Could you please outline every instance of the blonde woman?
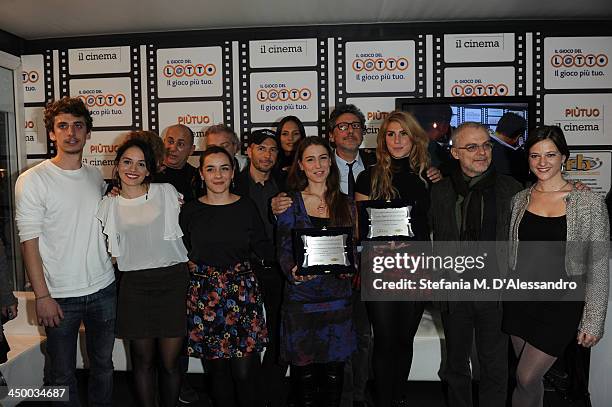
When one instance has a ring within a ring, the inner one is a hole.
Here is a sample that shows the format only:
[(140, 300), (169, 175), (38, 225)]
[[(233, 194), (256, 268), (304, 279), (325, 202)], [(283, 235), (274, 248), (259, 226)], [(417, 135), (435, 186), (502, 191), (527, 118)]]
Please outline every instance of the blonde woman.
[[(427, 149), (428, 142), (427, 135), (410, 113), (396, 111), (389, 114), (381, 126), (377, 138), (377, 163), (363, 171), (358, 177), (355, 188), (357, 201), (402, 199), (410, 202), (412, 206), (411, 219), (415, 240), (429, 240), (429, 230), (427, 222), (427, 215), (429, 207), (429, 175), (439, 180), (439, 171), (430, 167), (430, 160)], [(387, 407), (406, 398), (400, 392), (408, 377), (412, 361), (413, 341), (424, 310), (424, 304), (420, 302), (408, 302), (381, 301), (367, 303), (368, 313), (374, 332), (373, 368), (375, 376), (375, 406)]]

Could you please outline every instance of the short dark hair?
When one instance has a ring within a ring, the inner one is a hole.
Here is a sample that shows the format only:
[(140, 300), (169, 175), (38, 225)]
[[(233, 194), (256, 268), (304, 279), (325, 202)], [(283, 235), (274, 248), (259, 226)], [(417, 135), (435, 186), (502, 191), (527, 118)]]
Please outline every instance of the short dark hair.
[(200, 161), (199, 159), (200, 166), (200, 170), (202, 169), (205, 158), (209, 156), (210, 155), (220, 153), (224, 154), (228, 159), (232, 170), (234, 169), (234, 157), (231, 156), (229, 152), (223, 148), (218, 146), (211, 146), (204, 150), (200, 156)]
[(569, 158), (570, 152), (565, 137), (561, 128), (557, 126), (544, 125), (536, 128), (530, 131), (524, 147), (526, 154), (529, 154), (530, 149), (536, 144), (544, 140), (551, 140), (555, 145), (561, 154), (565, 156), (566, 159)]
[[(118, 147), (114, 165), (118, 166), (120, 159), (130, 147), (137, 147), (143, 152), (146, 167), (149, 173), (145, 178), (144, 182), (149, 183), (153, 180), (157, 172), (157, 163), (155, 154), (151, 145), (143, 140), (142, 138), (136, 137), (129, 137)], [(117, 171), (115, 171), (115, 181), (119, 184), (116, 186), (121, 186)]]
[(84, 118), (87, 131), (90, 132), (93, 126), (93, 120), (91, 114), (82, 99), (78, 97), (71, 98), (66, 96), (58, 100), (49, 102), (46, 106), (44, 112), (44, 119), (45, 127), (48, 133), (52, 132), (54, 129), (54, 121), (56, 116), (60, 114), (71, 114), (74, 116)]
[(234, 144), (239, 145), (240, 141), (235, 131), (230, 127), (222, 123), (210, 126), (205, 130), (203, 138), (204, 138), (204, 147), (208, 148), (208, 143), (207, 141), (208, 135), (212, 134), (225, 133), (229, 134)]
[(357, 116), (362, 126), (365, 127), (365, 116), (359, 108), (353, 104), (344, 104), (338, 106), (334, 109), (330, 115), (328, 122), (328, 132), (332, 133), (337, 123), (336, 122), (338, 117), (343, 114), (348, 113), (355, 114), (353, 115)]

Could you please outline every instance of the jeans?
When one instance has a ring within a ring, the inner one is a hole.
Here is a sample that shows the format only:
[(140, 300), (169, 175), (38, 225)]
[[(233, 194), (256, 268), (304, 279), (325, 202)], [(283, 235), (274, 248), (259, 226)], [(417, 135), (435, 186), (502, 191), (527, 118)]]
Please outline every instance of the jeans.
[(114, 282), (105, 288), (95, 293), (79, 297), (57, 298), (56, 300), (65, 315), (58, 327), (46, 328), (47, 342), (46, 347), (48, 358), (49, 385), (58, 386), (69, 386), (70, 401), (58, 405), (80, 406), (76, 376), (76, 363), (77, 339), (81, 322), (85, 325), (87, 354), (90, 366), (88, 388), (88, 406), (112, 406), (113, 372), (112, 355), (115, 339), (116, 297), (116, 285)]

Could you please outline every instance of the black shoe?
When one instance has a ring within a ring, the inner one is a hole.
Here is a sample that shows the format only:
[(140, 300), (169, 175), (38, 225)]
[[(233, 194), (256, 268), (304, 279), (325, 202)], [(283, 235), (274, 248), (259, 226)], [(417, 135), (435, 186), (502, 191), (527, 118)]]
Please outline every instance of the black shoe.
[(183, 404), (191, 404), (199, 401), (199, 396), (195, 389), (193, 389), (189, 383), (185, 379), (181, 386), (179, 397), (179, 402)]

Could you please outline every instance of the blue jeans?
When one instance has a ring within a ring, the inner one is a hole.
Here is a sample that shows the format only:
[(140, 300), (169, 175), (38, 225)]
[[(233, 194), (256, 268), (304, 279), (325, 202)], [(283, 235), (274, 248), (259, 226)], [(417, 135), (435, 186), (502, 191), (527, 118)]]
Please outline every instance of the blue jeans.
[(65, 316), (58, 327), (46, 329), (47, 341), (46, 348), (49, 359), (48, 374), (49, 385), (60, 386), (69, 386), (70, 401), (60, 405), (80, 406), (76, 376), (76, 363), (77, 339), (82, 321), (86, 331), (86, 346), (90, 367), (88, 389), (88, 406), (112, 406), (113, 368), (112, 355), (115, 339), (116, 299), (116, 283), (112, 282), (108, 287), (89, 295), (78, 297), (56, 298)]

